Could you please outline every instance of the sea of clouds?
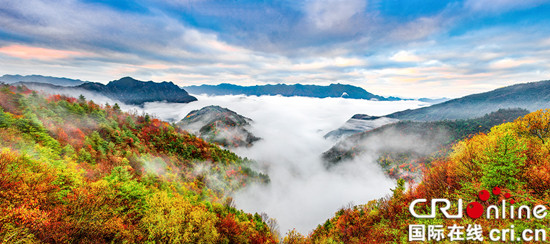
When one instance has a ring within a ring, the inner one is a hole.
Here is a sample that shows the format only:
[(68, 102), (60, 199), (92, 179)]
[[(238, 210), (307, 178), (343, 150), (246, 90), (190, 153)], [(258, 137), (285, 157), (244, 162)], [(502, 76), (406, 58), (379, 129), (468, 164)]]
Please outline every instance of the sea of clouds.
[[(219, 96), (194, 95), (199, 101), (186, 104), (158, 102), (148, 103), (141, 107), (119, 103), (123, 110), (147, 113), (166, 121), (177, 122), (186, 116), (189, 112), (211, 105), (216, 105), (227, 108), (253, 120), (250, 130), (254, 135), (263, 138), (251, 147), (231, 149), (239, 155), (258, 161), (256, 170), (267, 173), (272, 181), (267, 185), (249, 185), (233, 195), (236, 206), (248, 212), (266, 213), (269, 217), (277, 219), (282, 235), (293, 228), (306, 235), (318, 225), (323, 223), (341, 208), (350, 204), (364, 204), (371, 200), (383, 197), (390, 193), (390, 189), (395, 187), (395, 181), (386, 177), (375, 161), (378, 156), (374, 153), (361, 154), (353, 160), (338, 165), (328, 170), (323, 166), (321, 154), (337, 143), (333, 140), (322, 138), (325, 134), (341, 126), (356, 113), (379, 116), (407, 109), (412, 109), (429, 105), (418, 101), (374, 101), (338, 98), (319, 98), (268, 96), (245, 96), (241, 95)], [(86, 97), (100, 104), (117, 102), (103, 96), (87, 92), (83, 92)], [(78, 97), (83, 91), (64, 90), (61, 93)], [(46, 89), (38, 89), (44, 92), (54, 94), (59, 92)], [(395, 137), (395, 143), (410, 143)]]
[(217, 105), (225, 107), (253, 120), (251, 132), (262, 139), (249, 148), (232, 149), (239, 155), (253, 159), (259, 163), (258, 170), (268, 174), (271, 180), (270, 185), (250, 185), (233, 195), (237, 207), (249, 212), (266, 213), (277, 220), (282, 234), (293, 228), (306, 234), (335, 214), (340, 208), (349, 204), (364, 204), (371, 200), (382, 197), (390, 193), (390, 189), (395, 187), (395, 182), (385, 176), (379, 167), (374, 162), (376, 155), (363, 155), (352, 161), (327, 170), (323, 165), (320, 155), (336, 143), (322, 138), (326, 133), (339, 127), (355, 114), (360, 113), (378, 116), (398, 111), (428, 105), (417, 101), (373, 101), (337, 98), (318, 98), (267, 96), (211, 96), (197, 95), (198, 101), (187, 104), (147, 103), (143, 108), (127, 107), (125, 109), (136, 109), (155, 115), (161, 119), (175, 122), (181, 119), (191, 111), (210, 105)]

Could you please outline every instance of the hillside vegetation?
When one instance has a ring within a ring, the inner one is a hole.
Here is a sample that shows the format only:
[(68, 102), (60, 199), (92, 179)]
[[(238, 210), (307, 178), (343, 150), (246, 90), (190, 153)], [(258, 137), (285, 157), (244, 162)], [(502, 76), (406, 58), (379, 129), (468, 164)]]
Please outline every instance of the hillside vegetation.
[(375, 155), (378, 163), (389, 176), (396, 179), (403, 178), (407, 180), (419, 179), (425, 166), (438, 158), (446, 156), (450, 151), (451, 146), (458, 141), (478, 133), (488, 133), (493, 126), (514, 120), (529, 113), (526, 109), (501, 109), (479, 118), (463, 120), (448, 120), (427, 122), (401, 121), (371, 130), (355, 134), (343, 140), (323, 154), (327, 167), (331, 167), (337, 164), (344, 163), (348, 160), (352, 160), (366, 154)]
[(25, 88), (3, 85), (0, 89), (0, 216), (0, 243), (106, 243), (139, 242), (162, 243), (272, 243), (277, 241), (276, 224), (264, 214), (250, 214), (234, 208), (228, 194), (253, 181), (268, 182), (268, 177), (250, 170), (252, 162), (207, 142), (158, 119), (145, 115), (121, 112), (117, 105), (99, 105), (82, 97), (78, 99), (56, 95), (45, 97)]
[[(415, 219), (409, 212), (409, 204), (416, 199), (447, 198), (453, 203), (450, 209), (456, 209), (456, 201), (462, 198), (465, 204), (478, 200), (478, 193), (485, 189), (490, 191), (496, 187), (500, 188), (498, 194), (493, 193), (487, 202), (481, 202), (486, 207), (490, 204), (498, 204), (509, 196), (508, 202), (517, 208), (522, 205), (528, 205), (531, 209), (536, 205), (550, 206), (550, 110), (538, 110), (514, 121), (493, 127), (488, 133), (482, 133), (457, 143), (448, 157), (435, 161), (424, 171), (422, 181), (406, 189), (401, 179), (391, 196), (361, 205), (343, 208), (336, 212), (335, 216), (316, 228), (311, 235), (305, 237), (293, 230), (285, 239), (285, 243), (408, 243), (408, 224), (440, 225), (444, 226), (478, 224), (482, 226), (485, 241), (488, 242), (488, 231), (494, 228), (505, 229), (514, 224), (517, 234), (526, 229), (540, 229), (550, 231), (550, 218), (536, 219), (487, 219), (483, 217), (476, 219), (465, 216), (460, 219), (446, 219), (440, 214), (434, 219)], [(428, 204), (417, 204), (416, 212), (420, 214), (428, 214), (430, 210)]]

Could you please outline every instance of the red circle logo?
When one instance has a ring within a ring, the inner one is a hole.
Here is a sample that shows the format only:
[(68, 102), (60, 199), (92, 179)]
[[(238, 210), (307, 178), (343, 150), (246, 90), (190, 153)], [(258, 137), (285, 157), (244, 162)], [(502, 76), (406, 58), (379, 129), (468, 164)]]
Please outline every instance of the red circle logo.
[(482, 216), (483, 214), (484, 209), (482, 205), (478, 202), (472, 202), (468, 204), (466, 208), (466, 212), (468, 216), (474, 219), (476, 219)]

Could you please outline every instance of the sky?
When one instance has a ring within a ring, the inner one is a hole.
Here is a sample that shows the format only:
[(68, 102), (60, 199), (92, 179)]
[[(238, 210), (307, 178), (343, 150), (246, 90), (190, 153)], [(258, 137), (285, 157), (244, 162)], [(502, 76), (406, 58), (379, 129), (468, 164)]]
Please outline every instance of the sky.
[(105, 83), (128, 75), (141, 80), (170, 81), (182, 86), (189, 85), (231, 83), (242, 85), (293, 83), (327, 85), (331, 83), (343, 83), (359, 86), (373, 93), (386, 96), (415, 97), (456, 97), (481, 92), (516, 83), (550, 79), (550, 0), (470, 0), (454, 1), (432, 0), (329, 0), (281, 1), (142, 0), (0, 0), (0, 74), (43, 75), (72, 78)]

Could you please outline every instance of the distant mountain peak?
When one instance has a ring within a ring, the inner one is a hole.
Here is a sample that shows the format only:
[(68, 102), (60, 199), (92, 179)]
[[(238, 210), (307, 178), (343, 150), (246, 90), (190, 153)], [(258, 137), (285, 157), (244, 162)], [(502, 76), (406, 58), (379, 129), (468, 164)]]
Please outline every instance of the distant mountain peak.
[(183, 89), (171, 82), (163, 82), (159, 83), (151, 81), (142, 81), (129, 77), (124, 77), (120, 79), (111, 81), (106, 85), (99, 83), (86, 83), (77, 87), (101, 93), (107, 96), (129, 104), (141, 105), (147, 102), (164, 101), (178, 103), (186, 103), (198, 100), (195, 97), (191, 96)]
[(128, 76), (124, 77), (123, 77), (117, 80), (111, 81), (114, 82), (143, 82), (145, 81), (140, 81), (132, 77)]
[(115, 86), (119, 87), (120, 86), (133, 87), (143, 85), (145, 84), (142, 84), (147, 82), (140, 81), (128, 76), (117, 80), (114, 80), (108, 83), (107, 86)]

